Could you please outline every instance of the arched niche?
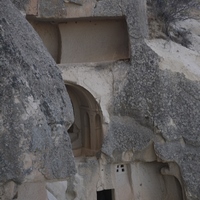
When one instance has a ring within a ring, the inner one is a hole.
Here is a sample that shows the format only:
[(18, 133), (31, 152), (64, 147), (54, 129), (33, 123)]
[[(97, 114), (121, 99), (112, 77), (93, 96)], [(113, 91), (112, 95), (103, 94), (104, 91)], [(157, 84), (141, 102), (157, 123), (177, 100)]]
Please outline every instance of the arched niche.
[(74, 112), (74, 116), (75, 118), (74, 122), (70, 128), (68, 130), (71, 139), (73, 152), (74, 152), (74, 156), (93, 156), (101, 149), (102, 141), (102, 113), (99, 105), (91, 94), (91, 93), (82, 87), (74, 84), (66, 83), (66, 87), (71, 100)]

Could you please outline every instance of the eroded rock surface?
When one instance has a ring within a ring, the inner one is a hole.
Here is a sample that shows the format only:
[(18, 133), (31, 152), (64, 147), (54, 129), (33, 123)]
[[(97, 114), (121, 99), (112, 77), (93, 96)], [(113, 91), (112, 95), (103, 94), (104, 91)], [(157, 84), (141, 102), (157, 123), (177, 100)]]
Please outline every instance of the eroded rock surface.
[[(82, 155), (76, 159), (78, 173), (69, 179), (62, 192), (66, 190), (65, 194), (59, 195), (63, 198), (71, 199), (78, 198), (96, 200), (98, 191), (115, 189), (116, 199), (164, 199), (181, 199), (196, 200), (200, 199), (200, 172), (199, 168), (200, 160), (200, 140), (199, 136), (200, 128), (200, 92), (199, 53), (184, 51), (181, 47), (165, 41), (160, 49), (160, 43), (152, 43), (144, 40), (148, 33), (146, 24), (145, 1), (137, 0), (112, 0), (54, 1), (40, 0), (36, 1), (38, 7), (37, 12), (25, 12), (38, 17), (30, 19), (37, 23), (39, 18), (51, 24), (53, 19), (60, 32), (59, 25), (69, 19), (79, 27), (79, 20), (89, 20), (96, 17), (105, 19), (125, 17), (129, 41), (130, 55), (127, 60), (117, 60), (106, 62), (104, 60), (93, 63), (89, 60), (85, 63), (68, 63), (68, 59), (63, 61), (61, 53), (60, 57), (62, 62), (59, 66), (63, 73), (62, 75), (67, 84), (82, 87), (90, 93), (99, 105), (103, 115), (102, 128), (104, 136), (101, 152), (97, 157), (89, 157)], [(29, 173), (32, 160), (37, 159), (39, 168), (45, 169), (42, 173), (48, 177), (65, 178), (66, 172), (73, 174), (68, 165), (63, 165), (63, 156), (73, 165), (71, 160), (65, 155), (66, 151), (61, 155), (55, 151), (51, 152), (50, 148), (59, 149), (70, 148), (67, 136), (66, 145), (62, 144), (63, 123), (67, 121), (68, 128), (72, 117), (63, 115), (72, 111), (63, 107), (68, 101), (63, 93), (64, 89), (57, 80), (61, 80), (60, 74), (54, 70), (54, 63), (46, 52), (45, 57), (41, 56), (44, 52), (41, 42), (32, 32), (28, 24), (24, 26), (25, 31), (18, 30), (19, 38), (16, 33), (12, 36), (15, 40), (8, 39), (8, 24), (12, 25), (10, 29), (13, 33), (20, 20), (14, 23), (8, 13), (8, 18), (2, 17), (2, 38), (13, 48), (5, 48), (6, 62), (10, 62), (10, 71), (2, 70), (2, 80), (8, 83), (2, 97), (8, 105), (14, 105), (10, 112), (6, 111), (7, 117), (12, 119), (6, 130), (3, 126), (2, 142), (2, 150), (9, 152), (15, 151), (17, 155), (21, 155), (21, 163), (13, 159), (14, 166), (19, 167), (14, 172), (9, 168), (1, 172), (12, 177), (19, 171), (21, 180), (24, 174), (20, 170), (24, 168), (28, 170), (24, 172)], [(11, 140), (18, 144), (24, 145), (22, 149), (14, 146), (12, 150), (6, 151), (9, 137), (5, 137), (4, 131), (14, 130), (20, 136)], [(52, 199), (61, 198), (57, 196), (57, 190), (51, 191), (52, 187), (62, 188), (60, 183), (49, 183), (47, 188), (48, 194)], [(54, 94), (58, 97), (58, 92), (62, 92), (63, 102), (58, 99), (49, 100), (49, 96)], [(55, 88), (46, 83), (50, 76), (53, 80)], [(81, 133), (85, 133), (81, 129), (93, 130), (84, 125), (79, 127)], [(21, 127), (20, 118), (15, 116), (22, 116), (26, 123)], [(87, 98), (83, 98), (85, 102), (79, 106), (90, 104)], [(22, 98), (18, 95), (18, 91), (24, 91)], [(12, 153), (4, 156), (8, 160), (9, 156), (15, 155)], [(95, 130), (88, 136), (95, 137)], [(69, 44), (60, 40), (63, 46)], [(62, 165), (64, 171), (57, 171)], [(40, 153), (45, 153), (43, 157), (39, 157)], [(22, 51), (21, 44), (27, 51)], [(4, 12), (6, 4), (2, 3)], [(76, 43), (75, 47), (79, 47), (79, 43)], [(21, 37), (25, 42), (21, 43)], [(17, 77), (13, 76), (19, 72)], [(37, 42), (37, 52), (35, 47)], [(41, 126), (37, 126), (40, 122)], [(16, 131), (13, 127), (17, 127)]]
[[(195, 80), (194, 81), (187, 78), (184, 73), (174, 72), (171, 70), (161, 70), (158, 58), (152, 51), (143, 45), (144, 46), (138, 46), (137, 52), (133, 56), (132, 64), (128, 70), (127, 75), (127, 80), (124, 85), (119, 87), (120, 89), (114, 99), (114, 115), (120, 116), (121, 122), (125, 115), (136, 120), (135, 121), (149, 129), (149, 133), (153, 130), (154, 136), (150, 139), (154, 141), (154, 146), (157, 156), (164, 162), (175, 162), (179, 165), (184, 184), (184, 189), (186, 193), (187, 199), (199, 199), (200, 195), (199, 190), (200, 183), (196, 177), (200, 177), (199, 164), (199, 148), (200, 144), (199, 140), (200, 106), (199, 98), (200, 82)], [(121, 130), (116, 138), (123, 137), (123, 144), (128, 146), (133, 137), (135, 141), (134, 144), (133, 149), (138, 145), (140, 146), (145, 144), (145, 140), (141, 140), (140, 137), (135, 137), (136, 132), (132, 131), (133, 135), (128, 137), (125, 140), (126, 135), (122, 130), (122, 126), (118, 122), (118, 130)], [(107, 146), (103, 148), (110, 149), (110, 145)], [(194, 71), (192, 72), (196, 75), (198, 74)], [(119, 145), (115, 145), (114, 150)], [(141, 134), (145, 133), (143, 130)]]
[(71, 103), (68, 96), (60, 73), (55, 63), (43, 45), (40, 39), (28, 22), (24, 18), (10, 1), (0, 1), (0, 96), (0, 182), (3, 183), (12, 180), (18, 183), (25, 181), (29, 181), (66, 178), (75, 173), (74, 159), (73, 159), (70, 140), (67, 131), (73, 120), (73, 113)]

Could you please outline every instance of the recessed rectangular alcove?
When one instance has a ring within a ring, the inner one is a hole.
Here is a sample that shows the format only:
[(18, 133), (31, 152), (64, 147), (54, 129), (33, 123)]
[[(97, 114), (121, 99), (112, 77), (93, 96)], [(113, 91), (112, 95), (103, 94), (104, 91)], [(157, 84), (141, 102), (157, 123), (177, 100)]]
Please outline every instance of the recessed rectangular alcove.
[(77, 63), (101, 62), (121, 60), (122, 59), (129, 59), (129, 40), (127, 26), (125, 18), (85, 18), (56, 21), (41, 21), (38, 19), (29, 19), (29, 21), (41, 38), (44, 44), (54, 59), (58, 64)]
[(129, 59), (129, 40), (128, 36), (126, 20), (124, 18), (108, 19), (96, 19), (73, 20), (63, 23), (59, 23), (59, 28), (61, 36), (61, 45), (62, 43), (61, 52), (61, 63), (78, 63), (97, 62), (112, 61), (122, 59)]
[(30, 23), (38, 34), (42, 40), (47, 49), (51, 55), (54, 59), (56, 63), (59, 63), (60, 61), (60, 40), (60, 35), (58, 25), (55, 23), (44, 21), (29, 20)]

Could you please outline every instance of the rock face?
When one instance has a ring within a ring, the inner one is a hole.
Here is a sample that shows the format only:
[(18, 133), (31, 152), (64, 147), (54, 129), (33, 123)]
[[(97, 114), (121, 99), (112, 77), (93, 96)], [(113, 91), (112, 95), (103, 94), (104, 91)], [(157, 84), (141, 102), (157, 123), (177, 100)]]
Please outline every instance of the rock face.
[[(162, 199), (173, 200), (200, 200), (200, 139), (199, 135), (200, 129), (200, 79), (199, 54), (173, 43), (145, 41), (148, 34), (145, 6), (145, 1), (139, 0), (113, 0), (53, 1), (43, 0), (24, 2), (27, 8), (31, 8), (32, 3), (37, 3), (37, 9), (26, 11), (33, 26), (40, 36), (51, 54), (58, 63), (64, 80), (74, 107), (75, 119), (74, 124), (69, 129), (71, 137), (73, 150), (76, 160), (77, 174), (64, 182), (47, 184), (48, 195), (49, 199), (60, 200), (68, 199), (99, 200), (103, 194), (111, 197), (116, 200), (136, 200), (147, 199), (158, 200)], [(10, 4), (2, 2), (1, 11), (2, 15), (1, 24), (2, 58), (1, 83), (5, 87), (1, 87), (2, 117), (1, 135), (2, 169), (1, 181), (14, 180), (20, 182), (25, 178), (37, 176), (37, 169), (48, 179), (60, 178), (64, 179), (69, 175), (74, 175), (74, 167), (68, 135), (64, 133), (65, 127), (69, 127), (72, 121), (71, 113), (73, 112), (59, 73), (54, 63), (31, 28)], [(115, 47), (110, 50), (105, 56), (98, 56), (98, 46), (105, 44), (113, 47), (113, 43), (105, 42), (105, 37), (96, 37), (95, 31), (101, 30), (103, 34), (114, 39), (118, 38), (111, 27), (118, 27), (117, 22), (121, 20), (122, 24), (126, 24), (127, 31), (118, 33), (127, 34), (128, 41), (125, 45), (129, 48), (125, 57), (116, 56)], [(90, 35), (86, 43), (91, 43), (91, 49), (96, 45), (94, 57), (81, 61), (73, 54), (73, 63), (66, 59), (66, 49), (69, 50), (67, 39), (74, 40), (70, 47), (75, 53), (77, 48), (80, 52), (92, 55), (93, 50), (79, 50), (82, 46), (82, 36)], [(109, 29), (98, 27), (109, 22), (113, 24), (114, 20), (117, 26), (110, 26), (111, 36), (103, 32)], [(9, 13), (12, 7), (12, 17)], [(62, 194), (57, 193), (62, 190)]]
[[(132, 136), (126, 137), (127, 130), (124, 125), (120, 126), (121, 123), (113, 123), (115, 128), (111, 128), (110, 132), (116, 133), (116, 126), (118, 126), (119, 133), (114, 141), (120, 141), (112, 148), (121, 150), (121, 142), (118, 138), (123, 138), (123, 145), (129, 148), (130, 140), (135, 141), (134, 149), (145, 145), (147, 136), (139, 137), (134, 138), (136, 134), (142, 135), (146, 133), (146, 131), (137, 131), (137, 126), (135, 126), (134, 120), (139, 124), (149, 129), (149, 134), (153, 131), (154, 134), (148, 139), (154, 141), (154, 146), (156, 154), (163, 162), (174, 162), (179, 165), (185, 187), (184, 188), (186, 193), (187, 199), (199, 199), (200, 197), (199, 188), (200, 184), (196, 178), (200, 176), (200, 172), (198, 167), (199, 163), (199, 136), (200, 126), (199, 113), (200, 104), (199, 99), (200, 95), (199, 91), (200, 87), (200, 82), (187, 79), (183, 73), (175, 72), (168, 70), (163, 70), (159, 69), (158, 61), (152, 60), (158, 57), (144, 45), (139, 47), (136, 54), (133, 58), (133, 64), (128, 70), (127, 75), (127, 79), (125, 83), (116, 94), (113, 100), (115, 105), (113, 110), (115, 115), (120, 116), (122, 124), (124, 116), (129, 117), (132, 121)], [(110, 149), (110, 145), (102, 147), (106, 150)]]
[(21, 184), (24, 181), (30, 181), (56, 179), (62, 179), (70, 176), (75, 173), (75, 168), (71, 145), (67, 130), (73, 121), (73, 112), (70, 100), (65, 87), (60, 73), (55, 63), (43, 45), (40, 39), (33, 29), (16, 8), (10, 1), (0, 1), (0, 96), (0, 182), (4, 183), (11, 180)]

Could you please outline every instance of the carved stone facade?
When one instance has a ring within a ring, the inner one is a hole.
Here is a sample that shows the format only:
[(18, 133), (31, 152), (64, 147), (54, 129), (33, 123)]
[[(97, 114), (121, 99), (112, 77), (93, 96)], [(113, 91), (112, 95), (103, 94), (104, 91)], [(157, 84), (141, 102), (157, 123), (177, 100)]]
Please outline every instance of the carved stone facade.
[[(70, 137), (78, 171), (78, 176), (76, 181), (69, 181), (66, 190), (67, 199), (103, 200), (107, 199), (112, 200), (129, 200), (150, 199), (159, 200), (163, 199), (174, 200), (182, 200), (184, 195), (181, 186), (180, 180), (176, 179), (174, 175), (162, 174), (162, 169), (168, 168), (168, 164), (157, 163), (155, 155), (147, 157), (147, 163), (143, 155), (138, 161), (132, 162), (130, 157), (134, 157), (134, 154), (128, 156), (127, 160), (123, 158), (117, 158), (120, 154), (115, 153), (114, 160), (110, 162), (106, 155), (100, 153), (103, 140), (108, 133), (109, 123), (111, 113), (109, 109), (115, 90), (113, 83), (117, 77), (113, 65), (119, 60), (124, 60), (129, 63), (131, 50), (130, 48), (131, 30), (140, 28), (131, 24), (127, 24), (129, 18), (134, 17), (127, 13), (116, 12), (111, 15), (102, 10), (98, 14), (89, 16), (82, 13), (81, 16), (73, 16), (63, 15), (61, 20), (55, 16), (55, 19), (47, 19), (40, 13), (42, 17), (32, 18), (30, 22), (38, 33), (52, 56), (59, 65), (62, 72), (64, 81), (73, 106), (75, 121), (68, 130)], [(69, 1), (65, 8), (72, 6), (76, 10), (84, 9), (87, 3), (91, 5), (93, 3), (85, 2), (78, 4)], [(122, 3), (124, 7), (129, 6), (139, 6), (135, 3), (128, 2)], [(93, 11), (98, 11), (101, 1)], [(138, 34), (142, 35), (141, 30), (137, 30)], [(107, 90), (108, 94), (101, 94)], [(146, 23), (142, 29), (146, 29)], [(74, 185), (77, 180), (78, 185)], [(71, 192), (75, 195), (70, 196)], [(104, 83), (106, 78), (106, 84)], [(151, 149), (153, 155), (153, 149)]]

